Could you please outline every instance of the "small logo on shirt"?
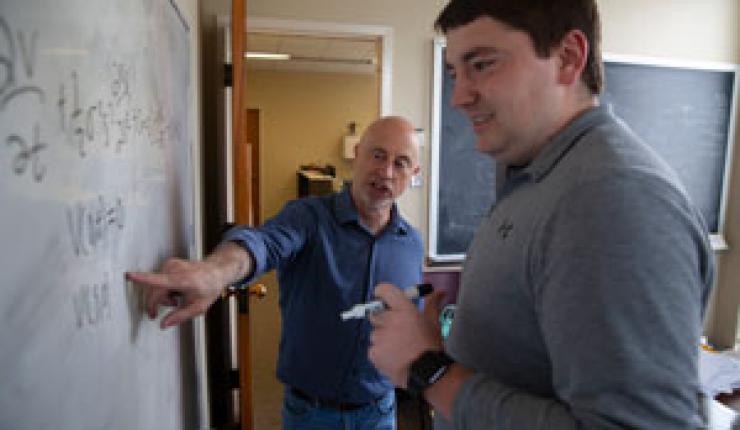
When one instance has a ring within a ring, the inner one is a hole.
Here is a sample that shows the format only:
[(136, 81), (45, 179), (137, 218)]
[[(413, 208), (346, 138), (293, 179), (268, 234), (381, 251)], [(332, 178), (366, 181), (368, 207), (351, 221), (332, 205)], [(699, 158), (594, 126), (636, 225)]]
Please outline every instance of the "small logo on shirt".
[(502, 223), (500, 225), (497, 230), (500, 237), (504, 240), (507, 238), (513, 229), (513, 224), (510, 220), (506, 219), (504, 219)]

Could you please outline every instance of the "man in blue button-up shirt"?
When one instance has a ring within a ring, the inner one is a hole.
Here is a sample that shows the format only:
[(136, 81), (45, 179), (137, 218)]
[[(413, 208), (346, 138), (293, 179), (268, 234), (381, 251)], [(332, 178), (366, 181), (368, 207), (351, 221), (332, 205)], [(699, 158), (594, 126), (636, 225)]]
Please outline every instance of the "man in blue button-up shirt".
[[(230, 230), (219, 247), (203, 261), (195, 262), (170, 259), (159, 274), (128, 273), (130, 279), (151, 286), (147, 291), (146, 305), (149, 315), (154, 318), (160, 305), (177, 306), (162, 321), (162, 328), (172, 326), (202, 313), (215, 301), (224, 286), (238, 282), (249, 283), (269, 270), (278, 269), (283, 329), (276, 376), (286, 385), (282, 428), (328, 428), (395, 429), (395, 399), (392, 385), (367, 359), (370, 325), (365, 319), (342, 321), (338, 315), (355, 304), (373, 299), (375, 285), (382, 283), (410, 286), (420, 282), (423, 250), (420, 234), (400, 216), (394, 201), (408, 186), (412, 177), (419, 170), (417, 145), (411, 124), (401, 117), (385, 117), (369, 126), (356, 147), (352, 184), (339, 193), (322, 197), (310, 197), (289, 202), (276, 216), (257, 228), (242, 226)], [(185, 296), (178, 305), (169, 298), (173, 290)]]

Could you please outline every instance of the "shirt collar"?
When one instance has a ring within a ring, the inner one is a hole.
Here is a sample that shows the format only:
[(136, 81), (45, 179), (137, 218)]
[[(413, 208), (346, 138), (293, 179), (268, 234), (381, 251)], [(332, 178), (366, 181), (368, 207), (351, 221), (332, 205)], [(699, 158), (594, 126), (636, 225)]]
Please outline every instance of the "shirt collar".
[(522, 169), (519, 173), (530, 175), (533, 181), (538, 182), (544, 178), (555, 166), (559, 161), (581, 137), (594, 127), (599, 125), (609, 120), (612, 116), (612, 109), (610, 105), (601, 105), (589, 109), (579, 115), (574, 119), (562, 130), (550, 139), (550, 142), (545, 145), (542, 150), (528, 166)]
[[(362, 225), (359, 218), (359, 214), (351, 196), (351, 184), (347, 183), (343, 188), (342, 191), (337, 194), (335, 198), (334, 209), (335, 217), (340, 224), (354, 223), (358, 225)], [(391, 208), (391, 215), (389, 223), (383, 231), (391, 231), (401, 235), (407, 235), (409, 228), (408, 224), (400, 216), (396, 203), (394, 202)]]

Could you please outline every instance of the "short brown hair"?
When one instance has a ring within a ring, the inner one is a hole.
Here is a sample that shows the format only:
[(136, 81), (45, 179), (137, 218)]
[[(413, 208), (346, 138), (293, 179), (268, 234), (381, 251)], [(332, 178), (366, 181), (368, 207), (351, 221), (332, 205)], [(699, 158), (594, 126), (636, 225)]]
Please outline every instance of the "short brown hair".
[(601, 33), (599, 14), (595, 0), (451, 0), (438, 17), (435, 23), (435, 28), (443, 33), (460, 26), (465, 25), (484, 15), (490, 17), (528, 34), (533, 41), (535, 52), (542, 58), (550, 57), (550, 50), (559, 43), (568, 31), (575, 29), (582, 31), (586, 36), (589, 46), (588, 58), (581, 78), (593, 95), (598, 95), (603, 89), (603, 68), (600, 45)]

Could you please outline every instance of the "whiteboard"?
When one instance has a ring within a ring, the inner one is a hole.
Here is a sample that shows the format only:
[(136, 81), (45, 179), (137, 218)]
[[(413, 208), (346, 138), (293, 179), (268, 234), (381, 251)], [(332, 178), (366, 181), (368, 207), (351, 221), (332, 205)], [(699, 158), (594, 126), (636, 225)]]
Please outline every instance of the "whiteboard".
[(141, 290), (124, 282), (125, 270), (154, 270), (168, 255), (192, 256), (194, 252), (192, 93), (190, 30), (188, 21), (172, 0), (113, 0), (99, 1), (3, 0), (0, 9), (0, 288), (0, 429), (168, 429), (195, 428), (198, 418), (193, 330), (191, 325), (163, 332), (143, 315)]

